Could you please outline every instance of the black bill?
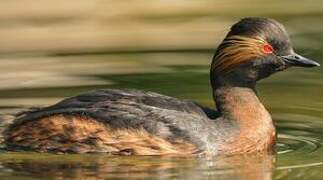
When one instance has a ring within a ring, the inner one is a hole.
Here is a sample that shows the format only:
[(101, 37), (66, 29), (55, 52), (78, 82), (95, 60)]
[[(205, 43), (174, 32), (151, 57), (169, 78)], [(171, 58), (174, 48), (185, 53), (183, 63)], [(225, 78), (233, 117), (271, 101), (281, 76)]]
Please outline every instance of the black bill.
[(307, 67), (311, 67), (320, 66), (320, 64), (314, 61), (304, 57), (295, 53), (292, 53), (294, 54), (284, 56), (280, 56), (284, 59), (284, 61), (287, 63), (293, 66)]

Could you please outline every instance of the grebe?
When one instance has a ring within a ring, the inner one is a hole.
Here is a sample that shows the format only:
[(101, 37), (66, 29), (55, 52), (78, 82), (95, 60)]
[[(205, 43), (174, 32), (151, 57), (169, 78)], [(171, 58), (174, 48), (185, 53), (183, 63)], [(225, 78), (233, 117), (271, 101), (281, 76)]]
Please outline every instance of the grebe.
[(277, 72), (292, 66), (300, 66), (307, 67), (320, 66), (317, 62), (305, 58), (295, 53), (284, 26), (271, 18), (245, 18), (233, 25), (216, 52), (211, 65), (210, 76), (217, 111), (202, 106), (194, 102), (182, 100), (151, 92), (144, 92), (136, 90), (101, 90), (88, 92), (74, 97), (68, 98), (52, 106), (24, 113), (16, 117), (14, 123), (5, 130), (5, 144), (8, 150), (24, 150), (42, 152), (73, 153), (80, 153), (99, 152), (123, 155), (196, 155), (204, 154), (217, 155), (230, 155), (243, 153), (271, 151), (275, 142), (276, 132), (270, 115), (257, 97), (255, 86), (257, 81)]

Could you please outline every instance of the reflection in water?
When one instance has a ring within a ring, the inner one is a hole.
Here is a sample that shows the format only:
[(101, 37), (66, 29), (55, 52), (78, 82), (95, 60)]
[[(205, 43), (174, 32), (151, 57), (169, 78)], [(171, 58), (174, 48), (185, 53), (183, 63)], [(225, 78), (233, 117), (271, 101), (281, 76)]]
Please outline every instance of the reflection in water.
[(26, 176), (42, 178), (51, 177), (55, 179), (66, 178), (76, 179), (85, 178), (146, 178), (148, 179), (153, 177), (164, 178), (197, 179), (243, 179), (248, 180), (271, 179), (274, 160), (274, 156), (268, 155), (255, 155), (227, 157), (209, 157), (193, 158), (157, 157), (136, 157), (126, 156), (88, 155), (54, 155), (42, 154), (35, 158), (35, 154), (7, 154), (6, 157), (1, 157), (2, 172), (0, 176), (5, 176), (14, 173), (13, 177), (17, 178)]
[[(144, 156), (111, 156), (103, 154), (67, 155), (42, 154), (32, 153), (2, 153), (0, 157), (0, 177), (7, 177), (11, 179), (28, 178), (46, 178), (49, 176), (55, 179), (68, 178), (72, 179), (87, 178), (145, 178), (149, 179), (154, 178), (208, 179), (298, 179), (316, 179), (322, 175), (323, 159), (323, 150), (322, 146), (323, 138), (323, 124), (320, 117), (311, 115), (307, 117), (293, 113), (281, 113), (283, 110), (278, 114), (273, 114), (279, 132), (275, 155), (247, 155), (227, 157), (190, 157), (186, 158), (168, 157)], [(1, 110), (11, 112), (20, 110), (11, 108)]]
[[(12, 179), (41, 178), (54, 177), (58, 179), (63, 178), (69, 178), (78, 179), (82, 177), (97, 178), (127, 177), (144, 178), (151, 178), (222, 179), (305, 179), (317, 179), (323, 176), (322, 166), (323, 158), (323, 123), (322, 119), (323, 99), (321, 90), (323, 85), (321, 81), (322, 75), (318, 70), (305, 71), (291, 70), (273, 77), (260, 83), (258, 90), (266, 106), (271, 111), (278, 130), (277, 155), (221, 157), (207, 158), (141, 157), (123, 157), (100, 155), (58, 155), (15, 153), (0, 153), (0, 178), (4, 177)], [(46, 87), (46, 83), (36, 83), (27, 88), (18, 87), (11, 89), (0, 89), (0, 104), (1, 112), (5, 114), (20, 111), (26, 107), (50, 104), (55, 102), (63, 97), (74, 95), (87, 90), (103, 88), (133, 88), (154, 91), (182, 98), (194, 99), (206, 105), (213, 106), (209, 88), (208, 76), (209, 60), (212, 55), (211, 53), (192, 52), (180, 53), (154, 53), (87, 56), (95, 60), (98, 71), (89, 73), (83, 66), (74, 66), (80, 69), (81, 75), (77, 75), (77, 70), (64, 69), (64, 56), (61, 61), (56, 61), (55, 68), (48, 64), (44, 65), (44, 71), (50, 71), (70, 76), (90, 77), (109, 84), (81, 86), (58, 86)], [(127, 59), (119, 64), (113, 60)], [(165, 57), (172, 59), (167, 61), (159, 61)], [(113, 72), (105, 72), (106, 69), (113, 69)], [(145, 69), (152, 69), (156, 72), (145, 71)], [(77, 64), (71, 60), (66, 63)], [(91, 62), (82, 61), (86, 64), (91, 64)], [(33, 72), (27, 69), (23, 72)], [(0, 127), (5, 124), (2, 120)], [(302, 77), (301, 80), (293, 77)]]
[[(192, 99), (209, 106), (213, 107), (209, 84), (209, 66), (215, 46), (221, 39), (231, 23), (244, 16), (263, 16), (272, 17), (284, 23), (291, 34), (295, 47), (300, 53), (317, 60), (323, 60), (323, 40), (322, 31), (323, 9), (322, 0), (300, 1), (229, 0), (225, 1), (207, 0), (203, 1), (144, 1), (140, 0), (124, 1), (79, 0), (77, 4), (73, 1), (42, 1), (24, 0), (25, 4), (30, 4), (32, 8), (21, 7), (21, 1), (0, 1), (0, 36), (1, 40), (0, 51), (0, 118), (6, 119), (1, 113), (10, 113), (33, 106), (42, 106), (54, 103), (63, 98), (93, 89), (108, 88), (133, 88), (158, 92), (181, 98)], [(259, 85), (258, 90), (262, 100), (271, 113), (278, 129), (277, 155), (252, 155), (228, 157), (198, 158), (150, 157), (122, 157), (99, 154), (73, 155), (63, 155), (24, 153), (12, 153), (0, 152), (0, 179), (57, 179), (68, 178), (72, 179), (121, 178), (161, 179), (165, 178), (194, 179), (322, 179), (323, 175), (323, 85), (322, 81), (323, 75), (320, 68), (307, 70), (299, 69), (290, 70), (262, 81)], [(7, 122), (0, 120), (0, 131)]]

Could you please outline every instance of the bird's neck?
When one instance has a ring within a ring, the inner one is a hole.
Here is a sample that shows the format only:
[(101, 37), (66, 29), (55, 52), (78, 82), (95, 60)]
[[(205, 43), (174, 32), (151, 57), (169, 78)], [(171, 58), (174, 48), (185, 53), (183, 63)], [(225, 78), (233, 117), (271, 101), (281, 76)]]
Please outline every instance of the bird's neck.
[(238, 125), (239, 132), (236, 137), (239, 143), (246, 143), (247, 145), (241, 145), (241, 147), (252, 146), (258, 146), (257, 143), (261, 143), (263, 141), (263, 145), (267, 145), (273, 141), (275, 135), (275, 131), (272, 120), (270, 115), (258, 98), (255, 91), (254, 87), (242, 86), (220, 86), (214, 89), (214, 96), (216, 103), (218, 111), (220, 112), (223, 119), (231, 121)]
[[(215, 89), (213, 93), (217, 108), (221, 115), (225, 117), (239, 122), (243, 122), (247, 120), (251, 120), (250, 118), (246, 118), (247, 113), (251, 113), (247, 116), (251, 116), (251, 114), (258, 115), (259, 112), (268, 113), (262, 104), (257, 96), (255, 91), (253, 87), (231, 86), (220, 86)], [(258, 118), (253, 120), (254, 122), (259, 120)]]
[(272, 122), (270, 115), (258, 98), (255, 91), (253, 87), (224, 86), (220, 86), (214, 90), (214, 96), (218, 111), (220, 112), (221, 116), (225, 118), (236, 122), (241, 125), (258, 125), (258, 124), (262, 125), (265, 123)]

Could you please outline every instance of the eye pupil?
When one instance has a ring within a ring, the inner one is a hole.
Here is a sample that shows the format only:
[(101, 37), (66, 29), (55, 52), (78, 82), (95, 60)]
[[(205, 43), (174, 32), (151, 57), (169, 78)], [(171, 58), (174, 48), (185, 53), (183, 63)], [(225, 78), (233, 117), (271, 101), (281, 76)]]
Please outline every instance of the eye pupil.
[(263, 50), (265, 54), (269, 54), (273, 53), (273, 47), (271, 45), (267, 44), (266, 43), (263, 47)]

